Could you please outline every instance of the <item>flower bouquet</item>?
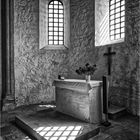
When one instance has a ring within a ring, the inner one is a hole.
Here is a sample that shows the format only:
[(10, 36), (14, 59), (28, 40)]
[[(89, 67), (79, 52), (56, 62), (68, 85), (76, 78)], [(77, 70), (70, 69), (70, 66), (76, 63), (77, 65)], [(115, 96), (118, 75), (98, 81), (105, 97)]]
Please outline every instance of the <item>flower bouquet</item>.
[(97, 68), (96, 69), (96, 64), (92, 65), (91, 65), (88, 63), (86, 63), (84, 67), (79, 67), (79, 69), (76, 69), (76, 73), (80, 75), (84, 75), (88, 78), (87, 81), (91, 80), (90, 79), (90, 76), (94, 74), (94, 73)]

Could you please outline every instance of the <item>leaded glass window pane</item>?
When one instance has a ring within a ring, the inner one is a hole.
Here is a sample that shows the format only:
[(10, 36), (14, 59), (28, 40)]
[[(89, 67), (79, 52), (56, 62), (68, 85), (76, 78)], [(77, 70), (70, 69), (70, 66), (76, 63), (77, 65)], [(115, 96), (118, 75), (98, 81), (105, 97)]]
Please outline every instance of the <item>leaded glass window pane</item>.
[(110, 0), (109, 13), (110, 16), (109, 17), (110, 37), (111, 40), (115, 40), (120, 39), (125, 37), (125, 0)]
[(49, 35), (48, 40), (49, 38), (48, 43), (51, 45), (63, 45), (64, 43), (64, 10), (63, 3), (59, 0), (54, 0), (50, 2), (48, 8), (49, 6), (48, 12), (49, 10), (48, 15), (48, 37)]

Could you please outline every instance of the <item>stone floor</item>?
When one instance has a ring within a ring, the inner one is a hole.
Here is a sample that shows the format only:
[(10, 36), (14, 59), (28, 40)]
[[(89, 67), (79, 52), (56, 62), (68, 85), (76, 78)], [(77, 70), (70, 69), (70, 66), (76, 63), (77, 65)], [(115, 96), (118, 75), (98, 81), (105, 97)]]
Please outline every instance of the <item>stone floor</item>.
[[(18, 116), (18, 121), (19, 123), (17, 123), (19, 127), (25, 128), (25, 132), (28, 129), (28, 132), (32, 134), (31, 130), (29, 128), (26, 127), (28, 126), (38, 134), (47, 140), (75, 140), (75, 138), (79, 139), (77, 138), (81, 137), (87, 138), (90, 133), (90, 137), (95, 135), (95, 134), (99, 133), (99, 126), (94, 124), (94, 125), (80, 120), (64, 114), (57, 112), (54, 110), (43, 110), (45, 111), (36, 112), (38, 113), (26, 116)], [(17, 116), (16, 119), (17, 121)], [(83, 138), (81, 139), (83, 140)], [(20, 119), (20, 122), (19, 121)], [(38, 138), (39, 140), (39, 137)]]
[(14, 119), (16, 115), (21, 115), (26, 116), (37, 113), (38, 112), (42, 110), (45, 110), (49, 108), (54, 107), (53, 105), (30, 105), (28, 106), (24, 106), (18, 107), (15, 109), (8, 112), (5, 111), (5, 112), (0, 113), (0, 140), (27, 140), (25, 139), (29, 140), (28, 136), (24, 133), (12, 123), (11, 123)]
[[(100, 129), (101, 127), (99, 134), (93, 138), (90, 138), (90, 140), (140, 140), (139, 135), (139, 118), (128, 114), (124, 116), (116, 119), (117, 120), (110, 120), (111, 124), (112, 125), (108, 127), (100, 126)], [(45, 116), (43, 113), (43, 110), (45, 110), (51, 107), (51, 106), (38, 105), (34, 105), (34, 106), (23, 107), (19, 108), (14, 111), (9, 112), (8, 114), (17, 115), (28, 116), (30, 117), (27, 117), (33, 125), (34, 126), (41, 126), (44, 122), (44, 124), (46, 123)], [(6, 123), (6, 125), (4, 125), (4, 120), (3, 123), (1, 127), (0, 140), (29, 140), (29, 139), (25, 133), (24, 133), (18, 128), (14, 125), (10, 123)], [(4, 116), (7, 116), (6, 113), (2, 115), (2, 119), (7, 118)], [(56, 120), (50, 120), (51, 123), (55, 122), (56, 124), (57, 117)], [(34, 115), (36, 120), (33, 120), (33, 117)], [(79, 123), (78, 126), (80, 126)], [(65, 121), (67, 121), (66, 119)], [(40, 125), (39, 123), (40, 121)], [(77, 128), (78, 130), (78, 127)]]
[(1, 137), (0, 135), (0, 140), (27, 140), (25, 139), (30, 140), (29, 137), (20, 130), (14, 125), (10, 123), (5, 126), (6, 127), (1, 128), (1, 134), (0, 132)]
[(130, 115), (129, 116), (128, 114), (124, 116), (116, 119), (117, 120), (111, 120), (110, 119), (111, 125), (112, 126), (106, 127), (101, 126), (101, 130), (98, 136), (95, 137), (90, 139), (91, 140), (140, 140), (139, 133), (140, 133), (139, 126), (140, 126), (139, 119), (138, 117)]

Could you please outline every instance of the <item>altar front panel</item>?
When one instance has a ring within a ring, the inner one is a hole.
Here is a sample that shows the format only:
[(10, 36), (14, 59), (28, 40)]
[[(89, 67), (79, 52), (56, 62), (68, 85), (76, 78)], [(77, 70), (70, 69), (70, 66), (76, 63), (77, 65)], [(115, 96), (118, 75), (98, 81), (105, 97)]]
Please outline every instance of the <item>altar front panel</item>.
[(89, 122), (90, 118), (89, 117), (89, 98), (87, 94), (83, 94), (79, 92), (67, 89), (61, 88), (56, 88), (56, 110), (63, 113), (67, 114), (85, 121)]
[(83, 120), (87, 122), (94, 123), (100, 123), (102, 120), (102, 103), (101, 96), (102, 82), (100, 81), (92, 81), (88, 83), (86, 81), (82, 80), (55, 80), (54, 83), (56, 95), (56, 110), (60, 112), (64, 113), (79, 119)]

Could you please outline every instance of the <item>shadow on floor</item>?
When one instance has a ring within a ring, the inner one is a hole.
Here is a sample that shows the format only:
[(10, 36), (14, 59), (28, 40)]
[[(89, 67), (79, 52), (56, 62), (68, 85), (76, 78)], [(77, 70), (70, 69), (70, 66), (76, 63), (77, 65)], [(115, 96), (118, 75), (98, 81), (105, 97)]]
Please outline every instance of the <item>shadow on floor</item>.
[[(33, 106), (15, 109), (11, 114), (19, 115), (26, 118), (25, 120), (28, 124), (31, 127), (38, 133), (46, 139), (55, 140), (64, 140), (69, 137), (71, 137), (71, 140), (75, 139), (76, 136), (80, 134), (82, 129), (83, 129), (83, 126), (90, 125), (87, 123), (60, 113), (53, 112), (53, 106), (37, 105)], [(100, 126), (100, 133), (96, 136), (92, 138), (89, 139), (92, 140), (139, 140), (139, 119), (138, 117), (128, 114), (126, 115), (121, 117), (115, 120), (111, 120), (109, 121), (113, 124), (111, 126), (107, 127)], [(26, 134), (22, 132), (22, 131), (12, 124), (8, 123), (5, 127), (1, 127), (0, 140), (29, 140), (29, 139)], [(48, 114), (48, 109), (52, 112)]]

